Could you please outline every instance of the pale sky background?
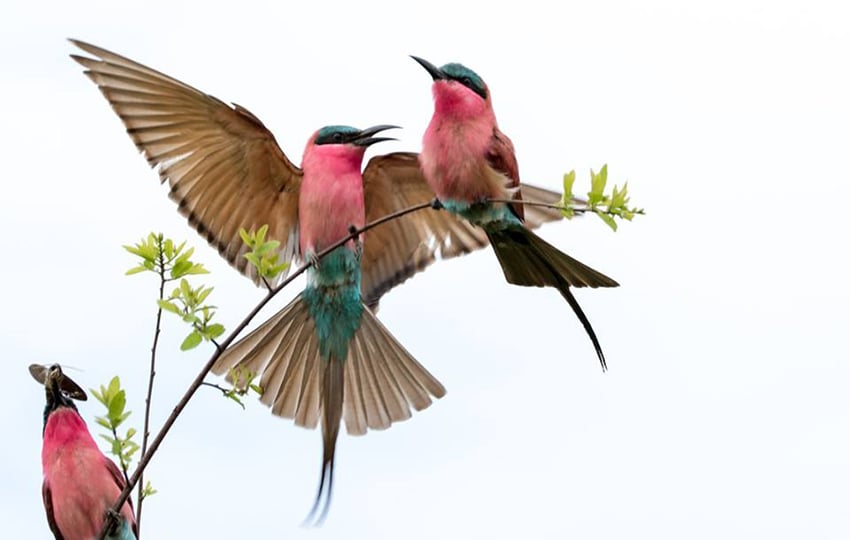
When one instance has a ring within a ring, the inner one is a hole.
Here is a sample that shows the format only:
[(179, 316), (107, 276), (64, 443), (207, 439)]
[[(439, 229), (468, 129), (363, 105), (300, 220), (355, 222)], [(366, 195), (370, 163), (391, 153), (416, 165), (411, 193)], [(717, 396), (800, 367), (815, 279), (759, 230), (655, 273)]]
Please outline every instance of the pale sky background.
[[(3, 169), (0, 224), (6, 238), (1, 277), (0, 336), (7, 376), (0, 426), (4, 435), (0, 465), (0, 520), (6, 538), (50, 538), (40, 497), (43, 392), (26, 373), (29, 362), (60, 362), (81, 369), (70, 374), (87, 389), (122, 375), (139, 428), (154, 312), (155, 279), (122, 275), (134, 261), (120, 248), (154, 229), (190, 242), (208, 267), (221, 322), (232, 328), (263, 294), (229, 267), (188, 227), (100, 94), (67, 54), (77, 51), (64, 38), (84, 39), (151, 66), (258, 115), (297, 164), (308, 136), (321, 125), (398, 123), (400, 140), (369, 151), (417, 150), (432, 110), (429, 76), (407, 56), (414, 53), (438, 64), (462, 61), (489, 82), (501, 128), (514, 139), (523, 180), (558, 190), (562, 173), (575, 167), (584, 186), (589, 170), (607, 162), (612, 180), (630, 182), (634, 202), (650, 212), (613, 235), (596, 217), (546, 226), (542, 236), (623, 284), (620, 289), (577, 293), (606, 350), (610, 371), (602, 375), (588, 339), (557, 291), (508, 287), (490, 250), (436, 266), (386, 296), (380, 315), (386, 326), (448, 387), (447, 397), (385, 432), (340, 439), (334, 504), (324, 528), (313, 530), (299, 527), (314, 499), (320, 464), (321, 435), (273, 417), (252, 398), (245, 411), (208, 389), (197, 395), (155, 458), (148, 475), (160, 492), (145, 504), (143, 538), (407, 538), (850, 538), (850, 355), (843, 335), (848, 331), (847, 201), (850, 136), (850, 19), (844, 2), (661, 1), (464, 3), (460, 2), (187, 2), (126, 0), (97, 2), (4, 2), (0, 8), (0, 94), (4, 107), (0, 132)], [(179, 353), (184, 326), (167, 318), (153, 412), (158, 427), (212, 350)], [(80, 409), (91, 426), (101, 407), (91, 402)], [(279, 308), (303, 285), (299, 282), (274, 303)]]

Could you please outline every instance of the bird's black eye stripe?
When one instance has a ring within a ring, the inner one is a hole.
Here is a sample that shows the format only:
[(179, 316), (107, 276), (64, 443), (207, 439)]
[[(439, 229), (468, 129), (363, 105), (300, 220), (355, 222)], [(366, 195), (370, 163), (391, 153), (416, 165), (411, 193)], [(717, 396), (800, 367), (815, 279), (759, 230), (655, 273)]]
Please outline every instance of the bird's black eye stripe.
[(344, 138), (342, 133), (338, 132), (335, 132), (332, 136), (333, 141), (339, 143), (343, 142)]

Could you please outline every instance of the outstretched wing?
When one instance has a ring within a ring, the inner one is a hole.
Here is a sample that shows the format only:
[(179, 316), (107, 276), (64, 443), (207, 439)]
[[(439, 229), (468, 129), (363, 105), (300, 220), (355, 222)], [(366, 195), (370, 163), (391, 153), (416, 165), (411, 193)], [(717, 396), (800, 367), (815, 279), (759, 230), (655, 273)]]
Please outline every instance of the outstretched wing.
[[(364, 236), (362, 262), (362, 293), (364, 302), (374, 309), (383, 294), (433, 263), (438, 258), (446, 259), (465, 254), (488, 245), (487, 237), (483, 230), (445, 211), (428, 208), (411, 213), (378, 226), (366, 232)], [(417, 153), (392, 153), (375, 157), (370, 160), (363, 174), (366, 218), (368, 222), (414, 205), (431, 201), (435, 196), (420, 172)]]
[(271, 133), (255, 115), (238, 105), (231, 106), (175, 79), (121, 56), (81, 41), (71, 40), (75, 45), (96, 58), (72, 55), (73, 59), (86, 68), (85, 74), (95, 82), (125, 125), (132, 140), (170, 188), (169, 196), (179, 204), (178, 209), (195, 229), (232, 265), (258, 283), (256, 271), (242, 256), (247, 250), (239, 235), (239, 228), (256, 229), (265, 224), (269, 225), (268, 238), (280, 241), (283, 258), (287, 261), (298, 255), (298, 195), (302, 174), (282, 152)]

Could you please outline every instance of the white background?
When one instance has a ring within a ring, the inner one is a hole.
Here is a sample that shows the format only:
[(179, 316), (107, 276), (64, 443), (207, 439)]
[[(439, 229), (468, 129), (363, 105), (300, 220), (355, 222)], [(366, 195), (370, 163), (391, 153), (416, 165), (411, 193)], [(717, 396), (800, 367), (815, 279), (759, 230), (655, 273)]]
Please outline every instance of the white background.
[[(541, 234), (566, 251), (620, 281), (621, 289), (577, 293), (603, 343), (611, 371), (602, 375), (586, 334), (556, 291), (509, 287), (490, 251), (434, 266), (384, 299), (381, 320), (449, 388), (447, 398), (385, 432), (340, 439), (334, 507), (323, 529), (299, 528), (313, 500), (319, 472), (321, 436), (274, 417), (251, 398), (245, 411), (206, 388), (190, 405), (148, 470), (159, 493), (145, 504), (142, 532), (147, 539), (268, 537), (275, 538), (850, 538), (850, 418), (848, 332), (847, 200), (850, 99), (848, 12), (841, 2), (611, 2), (577, 3), (347, 2), (122, 2), (5, 2), (0, 9), (0, 95), (2, 99), (0, 227), (5, 239), (0, 274), (0, 340), (6, 375), (1, 421), (0, 518), (6, 538), (50, 538), (40, 499), (43, 392), (25, 371), (30, 362), (62, 362), (87, 389), (121, 374), (139, 427), (157, 287), (153, 277), (122, 276), (133, 260), (120, 248), (153, 229), (190, 242), (210, 270), (221, 321), (232, 328), (263, 294), (226, 265), (184, 222), (99, 92), (66, 55), (75, 51), (65, 37), (81, 38), (132, 58), (258, 114), (297, 164), (307, 137), (322, 124), (400, 124), (399, 140), (370, 151), (417, 150), (432, 109), (429, 76), (406, 55), (417, 54), (439, 65), (457, 60), (475, 69), (490, 85), (501, 128), (514, 139), (523, 180), (558, 190), (561, 174), (575, 167), (581, 184), (606, 161), (613, 181), (629, 180), (634, 202), (649, 212), (614, 235), (596, 217), (548, 226)], [(211, 351), (181, 354), (182, 324), (167, 318), (153, 416), (158, 426)], [(100, 407), (91, 402), (80, 409), (91, 426)], [(303, 285), (299, 282), (274, 304), (280, 306)]]

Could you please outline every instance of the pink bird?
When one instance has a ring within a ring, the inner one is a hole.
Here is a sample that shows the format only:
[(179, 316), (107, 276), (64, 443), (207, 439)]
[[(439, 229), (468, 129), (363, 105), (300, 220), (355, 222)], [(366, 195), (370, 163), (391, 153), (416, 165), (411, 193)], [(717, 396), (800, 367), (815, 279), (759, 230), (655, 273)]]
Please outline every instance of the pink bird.
[(617, 282), (567, 255), (537, 236), (529, 228), (524, 215), (530, 210), (519, 203), (509, 204), (487, 202), (492, 199), (521, 201), (525, 186), (520, 185), (518, 166), (512, 142), (498, 127), (488, 87), (474, 71), (458, 63), (450, 63), (439, 68), (427, 61), (414, 56), (416, 60), (433, 78), (434, 114), (424, 135), (420, 163), (424, 177), (446, 209), (484, 230), (496, 254), (508, 282), (519, 286), (555, 287), (569, 304), (589, 335), (603, 369), (606, 369), (606, 361), (595, 332), (571, 291), (571, 287), (617, 287)]
[[(49, 526), (56, 540), (94, 540), (100, 532), (108, 512), (126, 485), (124, 478), (116, 465), (101, 452), (76, 409), (73, 399), (86, 400), (86, 393), (63, 373), (59, 365), (46, 367), (35, 364), (29, 367), (35, 379), (44, 384), (46, 395), (43, 436), (42, 461), (44, 479), (42, 493)], [(135, 540), (137, 532), (133, 509), (129, 499), (115, 518), (116, 523), (106, 538), (110, 540)]]

